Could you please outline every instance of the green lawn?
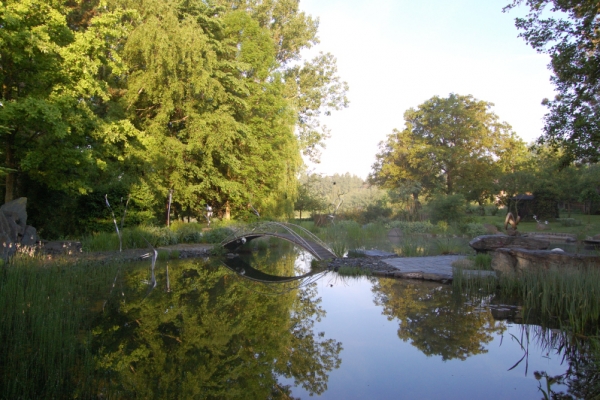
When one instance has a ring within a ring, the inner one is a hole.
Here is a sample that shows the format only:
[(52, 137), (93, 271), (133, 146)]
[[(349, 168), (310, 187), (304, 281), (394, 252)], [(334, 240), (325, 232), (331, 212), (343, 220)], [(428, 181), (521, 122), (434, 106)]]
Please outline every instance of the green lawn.
[[(592, 215), (576, 214), (572, 213), (570, 217), (582, 224), (575, 226), (565, 226), (559, 221), (549, 221), (547, 232), (554, 233), (570, 233), (578, 235), (583, 239), (587, 236), (593, 236), (600, 233), (600, 215)], [(477, 217), (477, 221), (483, 224), (502, 225), (504, 224), (505, 214), (501, 211), (495, 216)], [(544, 232), (536, 230), (536, 222), (521, 222), (518, 226), (518, 231), (523, 232)], [(567, 218), (567, 214), (561, 214), (561, 218)]]

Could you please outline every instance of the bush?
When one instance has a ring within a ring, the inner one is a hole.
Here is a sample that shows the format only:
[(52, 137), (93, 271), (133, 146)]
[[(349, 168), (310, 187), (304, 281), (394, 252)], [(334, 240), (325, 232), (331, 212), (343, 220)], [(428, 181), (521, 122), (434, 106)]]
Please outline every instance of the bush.
[(209, 231), (205, 232), (202, 238), (202, 242), (207, 243), (219, 243), (232, 234), (233, 232), (231, 229), (224, 227), (220, 228), (214, 228)]
[(459, 194), (444, 196), (434, 198), (428, 205), (428, 207), (432, 223), (437, 223), (438, 221), (455, 222), (459, 222), (465, 218), (466, 208), (466, 201), (463, 195)]
[(479, 223), (464, 223), (466, 224), (462, 224), (459, 228), (462, 233), (470, 237), (474, 237), (487, 234), (487, 231), (484, 225)]
[(572, 218), (556, 218), (556, 222), (558, 222), (563, 226), (568, 227), (577, 226), (581, 226), (582, 224), (583, 223), (579, 220)]
[(195, 223), (185, 223), (177, 221), (171, 225), (171, 230), (174, 231), (178, 238), (178, 243), (197, 243), (201, 242), (202, 238), (202, 225)]
[(485, 206), (485, 210), (486, 214), (493, 216), (495, 216), (498, 214), (499, 208), (497, 205), (493, 204)]
[(392, 221), (385, 226), (390, 229), (395, 228), (400, 229), (403, 233), (408, 234), (418, 233), (421, 234), (430, 233), (434, 233), (436, 229), (435, 225), (428, 221), (417, 221), (413, 222), (403, 221)]

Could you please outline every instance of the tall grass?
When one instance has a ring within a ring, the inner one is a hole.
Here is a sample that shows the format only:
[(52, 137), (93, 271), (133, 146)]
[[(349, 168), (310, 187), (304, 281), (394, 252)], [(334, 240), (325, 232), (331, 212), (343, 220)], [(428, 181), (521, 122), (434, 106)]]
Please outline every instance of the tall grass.
[(455, 289), (467, 295), (493, 294), (505, 299), (516, 299), (521, 301), (526, 312), (524, 316), (540, 319), (544, 322), (566, 326), (575, 333), (590, 333), (596, 335), (600, 333), (600, 270), (592, 268), (582, 268), (574, 270), (527, 270), (516, 276), (501, 275), (497, 282), (484, 277), (463, 278), (462, 269), (455, 267), (453, 285)]
[(600, 270), (593, 268), (582, 268), (575, 270), (537, 270), (525, 271), (519, 276), (503, 276), (500, 280), (501, 294), (517, 296), (523, 299), (525, 307), (533, 312), (540, 313), (542, 318), (554, 318), (566, 323), (576, 332), (584, 332), (591, 328), (598, 331), (600, 327)]
[[(166, 227), (141, 226), (129, 228), (124, 228), (121, 232), (123, 249), (146, 248), (148, 241), (153, 247), (158, 247), (178, 244), (183, 243), (218, 243), (231, 233), (230, 229), (223, 227), (212, 228), (205, 232), (202, 231), (203, 225), (195, 223), (173, 223), (170, 228)], [(81, 239), (83, 251), (114, 251), (119, 249), (119, 238), (115, 232), (99, 232)]]
[[(0, 268), (0, 372), (0, 398), (10, 399), (25, 398), (63, 398), (65, 393), (75, 393), (74, 397), (86, 397), (85, 392), (94, 368), (90, 344), (90, 337), (85, 333), (90, 324), (91, 308), (95, 306), (91, 299), (109, 296), (111, 284), (120, 265), (102, 266), (87, 264), (68, 264), (57, 262), (47, 266), (40, 260), (16, 256), (10, 262)], [(101, 310), (101, 304), (96, 306)]]

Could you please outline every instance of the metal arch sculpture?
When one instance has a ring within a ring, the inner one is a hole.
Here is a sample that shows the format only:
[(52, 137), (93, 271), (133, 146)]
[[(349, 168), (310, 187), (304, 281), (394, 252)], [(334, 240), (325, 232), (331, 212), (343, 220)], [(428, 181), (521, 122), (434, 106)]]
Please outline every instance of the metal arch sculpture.
[(273, 237), (277, 237), (290, 242), (305, 249), (318, 259), (321, 260), (336, 257), (334, 251), (321, 240), (313, 234), (301, 226), (283, 222), (264, 222), (254, 225), (245, 226), (236, 230), (229, 236), (221, 242), (221, 245), (229, 250), (234, 250), (245, 243), (257, 238), (266, 236)]

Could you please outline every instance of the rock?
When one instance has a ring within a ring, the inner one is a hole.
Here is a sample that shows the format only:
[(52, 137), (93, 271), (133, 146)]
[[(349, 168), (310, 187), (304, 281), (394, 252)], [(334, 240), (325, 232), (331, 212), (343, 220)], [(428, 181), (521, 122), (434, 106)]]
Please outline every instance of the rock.
[(13, 218), (9, 217), (6, 218), (9, 226), (9, 235), (13, 243), (19, 243), (22, 236), (24, 230), (21, 226), (17, 224)]
[(549, 246), (549, 242), (544, 240), (519, 236), (484, 235), (483, 236), (479, 236), (473, 239), (469, 244), (472, 248), (478, 252), (484, 252), (493, 251), (500, 248), (518, 248), (534, 250), (546, 250)]
[(24, 230), (26, 226), (27, 218), (26, 206), (27, 202), (27, 197), (22, 197), (3, 204), (5, 205), (0, 206), (0, 212), (6, 213), (12, 213), (16, 216), (15, 220)]
[(563, 270), (576, 269), (584, 267), (591, 267), (596, 268), (600, 267), (600, 256), (596, 255), (585, 255), (547, 250), (531, 250), (516, 248), (512, 249), (508, 248), (501, 248), (492, 253), (492, 269), (503, 274), (514, 275), (519, 275), (525, 271), (538, 270)]
[(81, 253), (82, 251), (81, 243), (76, 241), (43, 241), (41, 246), (42, 250), (45, 254), (56, 255), (71, 255), (77, 253)]
[(25, 229), (23, 235), (21, 242), (22, 246), (35, 246), (39, 241), (39, 237), (38, 237), (36, 229), (33, 227), (28, 225)]
[(536, 230), (541, 231), (549, 230), (551, 229), (550, 227), (546, 222), (546, 224), (538, 222), (536, 225)]

